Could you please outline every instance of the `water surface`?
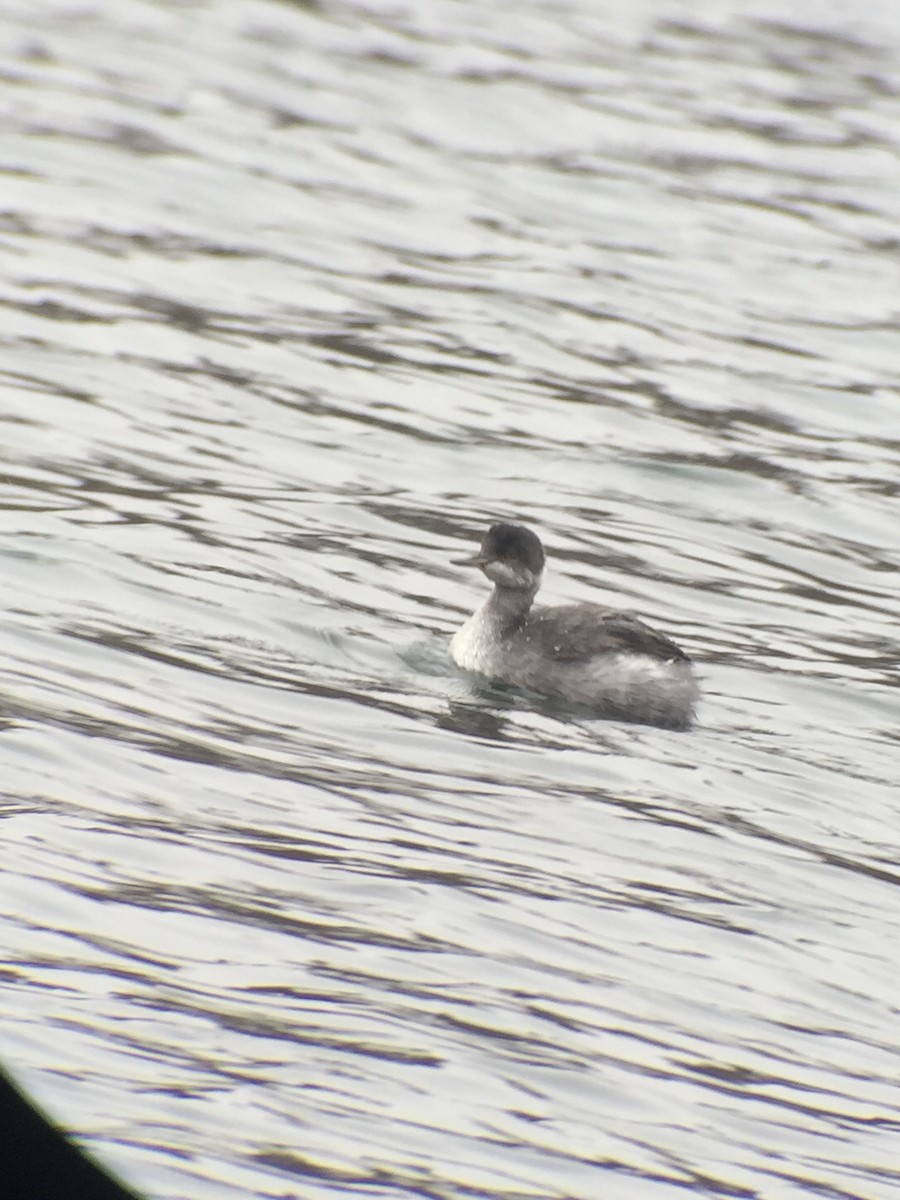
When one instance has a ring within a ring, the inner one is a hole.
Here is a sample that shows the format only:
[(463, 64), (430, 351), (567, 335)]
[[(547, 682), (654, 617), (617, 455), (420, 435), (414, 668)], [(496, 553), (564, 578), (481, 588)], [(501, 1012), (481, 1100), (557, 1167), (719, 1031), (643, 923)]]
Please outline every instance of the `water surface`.
[[(6, 55), (0, 161), (3, 677), (0, 1048), (4, 1059), (68, 1128), (150, 1197), (550, 1198), (900, 1196), (896, 961), (899, 933), (897, 569), (900, 24), (826, 3), (775, 5), (535, 3), (320, 4), (103, 0), (89, 7), (11, 0), (0, 20)], [(516, 697), (479, 693), (446, 660), (448, 637), (484, 593), (484, 582), (451, 565), (494, 519), (521, 519), (541, 531), (550, 555), (544, 599), (618, 602), (663, 628), (695, 657), (705, 688), (698, 727), (688, 735), (554, 715)]]

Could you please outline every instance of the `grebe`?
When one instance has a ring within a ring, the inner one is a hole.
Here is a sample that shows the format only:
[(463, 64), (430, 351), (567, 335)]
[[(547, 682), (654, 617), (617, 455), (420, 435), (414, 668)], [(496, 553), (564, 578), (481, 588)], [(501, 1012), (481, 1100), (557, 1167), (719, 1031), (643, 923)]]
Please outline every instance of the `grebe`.
[(699, 690), (690, 659), (678, 646), (631, 614), (590, 603), (540, 608), (531, 607), (541, 582), (545, 558), (542, 542), (532, 531), (522, 525), (502, 523), (489, 527), (476, 554), (454, 563), (479, 567), (495, 586), (491, 595), (457, 632), (451, 641), (451, 655), (460, 668), (580, 707), (591, 708), (598, 716), (681, 729), (690, 727)]

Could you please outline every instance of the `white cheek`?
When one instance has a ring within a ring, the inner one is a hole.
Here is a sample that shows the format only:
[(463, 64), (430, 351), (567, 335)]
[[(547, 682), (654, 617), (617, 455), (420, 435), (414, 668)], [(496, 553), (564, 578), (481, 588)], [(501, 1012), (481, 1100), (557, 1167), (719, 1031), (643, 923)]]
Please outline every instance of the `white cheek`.
[(502, 587), (518, 589), (529, 589), (537, 586), (540, 581), (540, 574), (536, 577), (526, 568), (517, 569), (508, 563), (500, 561), (487, 563), (483, 570), (488, 579)]

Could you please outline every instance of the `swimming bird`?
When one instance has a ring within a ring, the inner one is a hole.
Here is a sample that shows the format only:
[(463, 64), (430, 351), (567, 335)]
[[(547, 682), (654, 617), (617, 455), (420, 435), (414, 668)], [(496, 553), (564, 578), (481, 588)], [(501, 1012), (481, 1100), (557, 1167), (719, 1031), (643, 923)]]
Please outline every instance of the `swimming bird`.
[(699, 691), (691, 660), (675, 643), (632, 614), (591, 603), (536, 608), (532, 605), (541, 582), (545, 560), (543, 545), (535, 533), (520, 524), (500, 523), (490, 526), (476, 555), (454, 561), (455, 565), (478, 566), (494, 585), (491, 595), (454, 635), (450, 647), (452, 658), (462, 669), (582, 708), (588, 708), (602, 717), (682, 729), (690, 727)]

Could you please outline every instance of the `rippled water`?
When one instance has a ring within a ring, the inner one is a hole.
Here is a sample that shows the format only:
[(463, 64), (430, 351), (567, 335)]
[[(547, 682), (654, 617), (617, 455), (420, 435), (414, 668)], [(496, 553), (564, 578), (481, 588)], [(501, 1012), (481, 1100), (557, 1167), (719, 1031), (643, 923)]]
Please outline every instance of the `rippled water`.
[[(900, 1197), (897, 965), (900, 942), (897, 641), (900, 19), (835, 5), (673, 3), (293, 3), (8, 0), (0, 20), (5, 56), (0, 158), (3, 677), (0, 1051), (22, 1080), (89, 1146), (152, 1197), (551, 1197)], [(539, 529), (551, 555), (545, 599), (617, 601), (663, 627), (695, 657), (705, 686), (698, 728), (688, 735), (551, 715), (514, 698), (478, 694), (446, 661), (447, 640), (485, 586), (451, 565), (490, 520), (513, 518)]]

